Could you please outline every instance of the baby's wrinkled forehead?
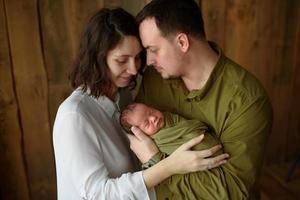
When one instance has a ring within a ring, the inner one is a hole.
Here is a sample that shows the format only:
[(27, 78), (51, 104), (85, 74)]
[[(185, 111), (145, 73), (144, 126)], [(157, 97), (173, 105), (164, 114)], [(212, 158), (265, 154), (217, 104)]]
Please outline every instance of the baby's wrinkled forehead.
[(149, 107), (144, 104), (140, 103), (133, 103), (135, 104), (130, 104), (127, 108), (133, 112), (140, 111), (144, 111), (149, 109)]
[(146, 107), (142, 104), (138, 103), (134, 103), (129, 105), (126, 107), (126, 110), (128, 110), (132, 112), (134, 112), (143, 108), (144, 107)]
[(122, 116), (124, 119), (124, 120), (128, 121), (130, 117), (136, 116), (135, 115), (137, 110), (136, 107), (137, 109), (137, 104), (131, 104), (127, 106), (122, 112)]

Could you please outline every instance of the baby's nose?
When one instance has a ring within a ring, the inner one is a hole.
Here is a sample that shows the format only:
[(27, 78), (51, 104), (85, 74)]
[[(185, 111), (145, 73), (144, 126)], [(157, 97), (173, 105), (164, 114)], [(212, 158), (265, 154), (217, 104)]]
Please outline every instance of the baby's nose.
[(152, 122), (154, 122), (156, 118), (156, 117), (152, 115), (149, 117)]

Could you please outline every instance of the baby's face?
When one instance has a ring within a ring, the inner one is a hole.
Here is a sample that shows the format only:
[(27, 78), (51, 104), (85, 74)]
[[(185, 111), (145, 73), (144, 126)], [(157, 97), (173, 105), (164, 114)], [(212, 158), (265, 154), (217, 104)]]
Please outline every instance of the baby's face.
[(152, 135), (159, 131), (164, 125), (164, 119), (163, 114), (159, 111), (153, 108), (147, 106), (143, 104), (136, 104), (132, 111), (128, 114), (127, 118), (127, 122), (133, 126), (135, 126), (139, 128), (145, 133), (149, 135)]

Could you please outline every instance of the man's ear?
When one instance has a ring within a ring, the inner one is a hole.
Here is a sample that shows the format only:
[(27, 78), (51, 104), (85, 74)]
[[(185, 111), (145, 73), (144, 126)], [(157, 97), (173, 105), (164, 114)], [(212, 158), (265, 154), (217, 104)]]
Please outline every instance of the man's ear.
[(189, 39), (187, 35), (188, 34), (183, 33), (179, 33), (176, 38), (176, 42), (179, 47), (184, 53), (188, 51), (189, 47)]

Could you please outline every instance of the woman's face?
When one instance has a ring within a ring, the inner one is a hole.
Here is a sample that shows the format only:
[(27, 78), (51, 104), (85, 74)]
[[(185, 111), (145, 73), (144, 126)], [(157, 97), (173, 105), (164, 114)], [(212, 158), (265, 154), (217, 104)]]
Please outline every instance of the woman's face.
[(138, 69), (140, 68), (141, 62), (140, 54), (142, 50), (140, 43), (136, 37), (132, 36), (125, 36), (117, 45), (114, 49), (110, 50), (107, 55), (107, 64), (109, 69), (109, 73), (112, 83), (118, 88), (124, 87), (128, 86), (134, 77), (137, 73)]

